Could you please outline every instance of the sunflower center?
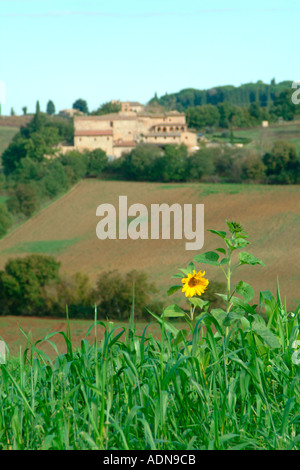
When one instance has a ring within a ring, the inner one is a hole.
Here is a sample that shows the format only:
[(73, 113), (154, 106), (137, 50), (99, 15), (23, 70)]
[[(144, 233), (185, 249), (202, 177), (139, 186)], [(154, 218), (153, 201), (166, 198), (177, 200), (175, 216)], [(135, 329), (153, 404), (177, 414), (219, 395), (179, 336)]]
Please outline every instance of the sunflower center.
[(198, 285), (198, 281), (196, 277), (192, 277), (192, 279), (191, 277), (188, 283), (189, 287), (194, 287)]

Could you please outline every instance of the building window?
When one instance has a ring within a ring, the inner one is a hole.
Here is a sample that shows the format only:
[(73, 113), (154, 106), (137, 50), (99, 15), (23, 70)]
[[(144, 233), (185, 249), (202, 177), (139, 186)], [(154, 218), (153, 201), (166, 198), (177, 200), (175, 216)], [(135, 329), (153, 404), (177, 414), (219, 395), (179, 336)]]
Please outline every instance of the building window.
[(111, 121), (110, 124), (111, 127), (113, 127), (113, 121)]
[(181, 130), (184, 131), (184, 127), (181, 127)]
[(109, 140), (109, 137), (107, 137), (107, 140)]
[(173, 127), (170, 127), (170, 131), (173, 131)]
[(163, 132), (166, 132), (166, 127), (164, 127), (163, 130)]

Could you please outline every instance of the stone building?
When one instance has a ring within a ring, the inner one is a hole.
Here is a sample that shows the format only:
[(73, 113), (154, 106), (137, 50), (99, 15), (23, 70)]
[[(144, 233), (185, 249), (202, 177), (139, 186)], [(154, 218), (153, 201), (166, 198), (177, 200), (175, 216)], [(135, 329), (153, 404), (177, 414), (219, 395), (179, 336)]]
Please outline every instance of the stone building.
[(197, 147), (197, 134), (194, 130), (187, 129), (185, 114), (174, 111), (161, 114), (151, 113), (146, 113), (142, 105), (136, 102), (122, 102), (120, 113), (114, 113), (97, 116), (74, 116), (74, 148), (79, 151), (92, 150), (99, 148), (103, 149), (110, 158), (119, 158), (123, 153), (131, 151), (138, 143), (147, 143), (159, 146), (170, 144), (185, 144), (190, 152)]

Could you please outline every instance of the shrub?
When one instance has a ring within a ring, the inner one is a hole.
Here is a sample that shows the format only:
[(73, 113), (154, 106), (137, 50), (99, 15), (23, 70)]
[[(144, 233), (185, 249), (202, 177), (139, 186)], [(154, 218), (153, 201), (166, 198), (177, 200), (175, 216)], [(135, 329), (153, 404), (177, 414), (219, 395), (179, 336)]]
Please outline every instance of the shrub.
[(88, 153), (87, 171), (86, 175), (91, 177), (95, 177), (100, 176), (103, 171), (106, 167), (108, 162), (108, 159), (106, 154), (103, 150), (99, 149), (96, 149)]
[[(157, 290), (154, 284), (149, 282), (145, 273), (134, 270), (122, 276), (118, 271), (110, 271), (101, 273), (98, 278), (97, 282), (97, 286), (94, 293), (99, 314), (102, 318), (107, 318), (128, 319), (132, 305), (133, 285), (134, 283), (135, 298), (134, 302), (135, 306), (135, 314), (136, 318), (141, 318), (146, 315), (145, 307), (153, 303), (151, 300), (153, 295), (157, 294)], [(156, 308), (160, 307), (156, 303)]]
[(7, 203), (8, 208), (11, 212), (16, 213), (21, 213), (28, 217), (29, 217), (38, 209), (39, 205), (38, 197), (37, 192), (33, 184), (18, 184), (14, 190), (12, 190), (12, 194)]
[(5, 313), (17, 315), (33, 315), (38, 316), (45, 315), (45, 302), (44, 304), (46, 286), (50, 283), (59, 279), (58, 275), (60, 264), (52, 256), (40, 255), (35, 254), (22, 258), (17, 258), (10, 260), (6, 263), (4, 271), (0, 271), (0, 295), (5, 307)]
[(12, 219), (5, 204), (0, 204), (0, 238), (4, 236), (9, 228), (11, 227), (12, 223)]

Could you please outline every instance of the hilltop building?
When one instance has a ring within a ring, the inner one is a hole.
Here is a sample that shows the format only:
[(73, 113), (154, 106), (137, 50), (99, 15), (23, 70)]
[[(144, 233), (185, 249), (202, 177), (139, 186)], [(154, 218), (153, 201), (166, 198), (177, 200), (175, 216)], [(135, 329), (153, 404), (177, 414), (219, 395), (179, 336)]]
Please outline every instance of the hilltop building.
[(144, 108), (140, 103), (134, 102), (113, 102), (121, 105), (121, 112), (97, 116), (74, 116), (74, 148), (79, 151), (92, 150), (99, 148), (103, 149), (110, 158), (118, 158), (125, 152), (129, 152), (140, 143), (147, 143), (159, 146), (170, 144), (185, 144), (189, 151), (193, 151), (197, 146), (197, 132), (187, 129), (186, 119), (185, 114), (174, 111), (158, 114), (145, 112)]

